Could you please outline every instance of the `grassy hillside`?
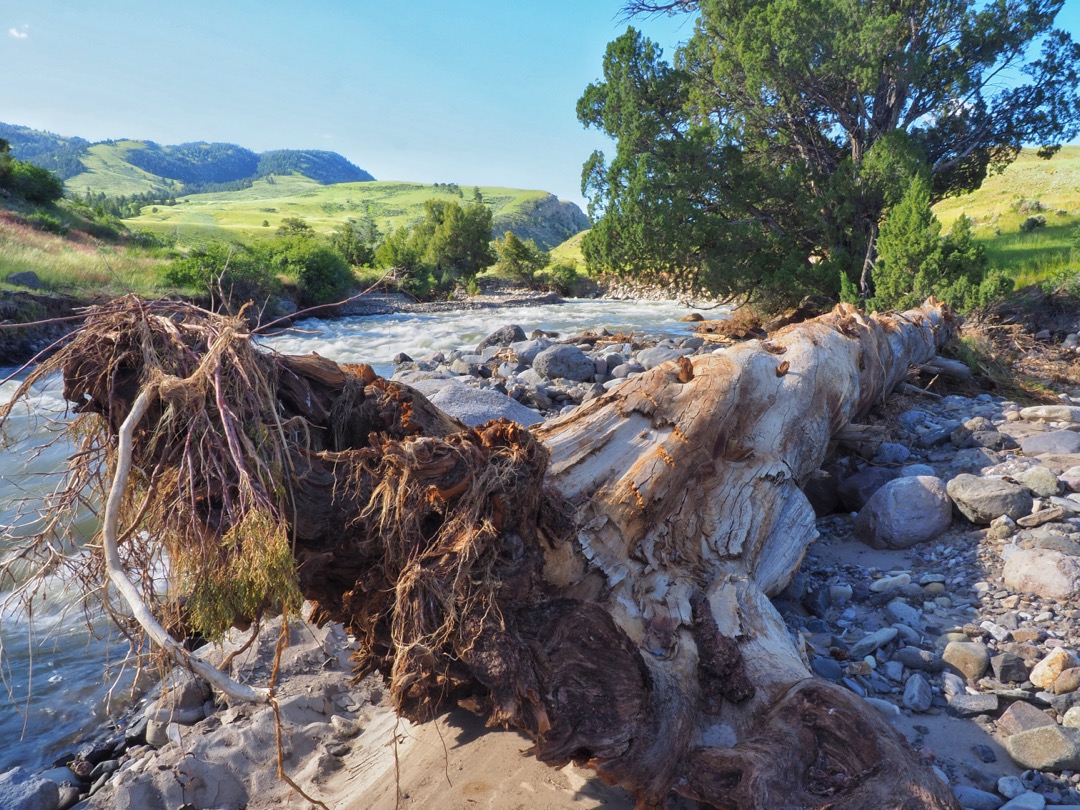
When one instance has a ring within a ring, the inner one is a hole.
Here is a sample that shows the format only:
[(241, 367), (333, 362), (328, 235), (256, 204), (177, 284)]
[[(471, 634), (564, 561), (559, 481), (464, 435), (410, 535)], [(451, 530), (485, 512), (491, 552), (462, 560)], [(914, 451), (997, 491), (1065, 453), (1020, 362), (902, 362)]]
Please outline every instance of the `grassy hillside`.
[[(946, 229), (963, 213), (974, 221), (976, 236), (984, 241), (993, 267), (1008, 270), (1020, 285), (1033, 283), (1069, 269), (1076, 270), (1080, 262), (1080, 255), (1075, 255), (1069, 240), (1080, 222), (1080, 146), (1066, 146), (1049, 161), (1038, 158), (1033, 150), (1027, 150), (1001, 174), (987, 178), (982, 187), (973, 193), (941, 201), (934, 210)], [(1025, 232), (1020, 229), (1028, 217), (1045, 217), (1045, 226)]]
[[(256, 180), (250, 188), (228, 192), (198, 194), (179, 198), (176, 206), (145, 206), (140, 216), (125, 221), (129, 228), (177, 235), (181, 241), (196, 241), (224, 232), (240, 239), (271, 237), (284, 218), (300, 218), (319, 233), (331, 233), (347, 220), (371, 216), (384, 234), (393, 229), (409, 226), (422, 216), (424, 202), (434, 197), (464, 202), (471, 198), (471, 186), (462, 196), (452, 187), (415, 183), (382, 181), (321, 185), (304, 177), (294, 175)], [(521, 212), (552, 196), (543, 191), (481, 187), (482, 198), (493, 210), (495, 233), (514, 225), (521, 226)]]
[(139, 141), (124, 140), (90, 145), (80, 159), (87, 170), (65, 180), (69, 194), (82, 195), (89, 191), (94, 194), (103, 193), (110, 197), (127, 196), (149, 192), (158, 192), (170, 188), (172, 184), (160, 177), (143, 170), (130, 163), (128, 159), (131, 152), (141, 150), (144, 144)]

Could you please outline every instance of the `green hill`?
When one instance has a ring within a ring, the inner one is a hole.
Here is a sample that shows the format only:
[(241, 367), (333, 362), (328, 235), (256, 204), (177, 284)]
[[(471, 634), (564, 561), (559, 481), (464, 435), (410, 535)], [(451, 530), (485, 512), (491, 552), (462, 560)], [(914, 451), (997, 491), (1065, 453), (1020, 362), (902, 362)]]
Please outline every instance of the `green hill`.
[[(125, 220), (129, 227), (173, 234), (188, 241), (221, 236), (221, 229), (236, 238), (247, 239), (272, 235), (285, 216), (303, 219), (318, 232), (330, 233), (350, 219), (372, 218), (383, 233), (415, 222), (422, 214), (425, 200), (444, 195), (471, 200), (471, 185), (464, 190), (454, 183), (379, 182), (337, 153), (319, 150), (275, 150), (259, 154), (234, 144), (197, 142), (168, 146), (141, 140), (113, 140), (94, 143), (0, 123), (0, 137), (8, 138), (14, 155), (56, 172), (64, 180), (69, 195), (126, 199), (131, 208), (146, 200), (138, 216)], [(544, 191), (483, 187), (481, 191), (494, 216), (493, 237), (509, 230), (548, 249), (590, 226), (587, 218), (575, 204), (562, 201)]]
[(64, 180), (70, 193), (90, 193), (115, 197), (149, 193), (167, 196), (243, 187), (263, 177), (297, 173), (323, 184), (371, 181), (374, 177), (336, 153), (319, 150), (275, 150), (260, 154), (235, 144), (196, 142), (165, 146), (149, 141), (125, 139), (92, 143), (81, 138), (68, 138), (24, 127), (0, 123), (0, 137), (9, 141), (14, 156), (54, 171)]
[[(1006, 270), (1022, 285), (1038, 282), (1049, 276), (1076, 268), (1071, 241), (1080, 221), (1080, 146), (1064, 146), (1050, 161), (1039, 158), (1033, 150), (1027, 149), (1002, 173), (987, 178), (980, 189), (972, 193), (944, 200), (935, 206), (935, 213), (947, 229), (963, 213), (973, 220), (975, 234), (986, 244), (992, 267)], [(1024, 226), (1033, 217), (1036, 224)]]
[[(330, 233), (350, 219), (358, 221), (370, 217), (384, 234), (394, 229), (411, 225), (423, 215), (424, 201), (442, 196), (461, 200), (465, 195), (456, 185), (379, 181), (323, 185), (299, 175), (275, 176), (255, 181), (250, 187), (235, 191), (196, 194), (178, 198), (176, 206), (144, 206), (139, 217), (124, 220), (130, 228), (177, 234), (183, 241), (214, 237), (224, 231), (240, 239), (272, 236), (285, 218), (300, 218), (317, 232)], [(492, 187), (479, 187), (485, 203), (492, 208), (494, 235), (512, 230), (523, 238), (532, 238), (545, 249), (558, 244), (589, 225), (586, 217), (575, 204), (563, 202), (546, 192)]]

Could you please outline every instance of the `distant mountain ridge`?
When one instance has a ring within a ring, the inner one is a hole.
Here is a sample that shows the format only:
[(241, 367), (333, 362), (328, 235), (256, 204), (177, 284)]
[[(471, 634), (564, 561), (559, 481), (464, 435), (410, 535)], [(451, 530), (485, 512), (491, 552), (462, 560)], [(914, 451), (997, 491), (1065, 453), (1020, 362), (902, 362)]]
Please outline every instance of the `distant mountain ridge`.
[[(84, 187), (108, 193), (108, 180), (105, 186), (84, 175), (98, 174), (102, 163), (110, 169), (109, 177), (122, 177), (125, 182), (113, 192), (118, 195), (161, 191), (176, 194), (189, 194), (230, 185), (241, 188), (258, 179), (274, 175), (300, 174), (324, 185), (375, 180), (373, 176), (335, 152), (320, 150), (276, 150), (259, 153), (232, 143), (193, 142), (175, 145), (160, 145), (152, 141), (130, 140), (110, 140), (93, 143), (82, 138), (62, 136), (17, 125), (0, 123), (0, 137), (9, 141), (14, 156), (54, 171), (74, 190), (79, 191)], [(124, 163), (138, 171), (124, 171)]]

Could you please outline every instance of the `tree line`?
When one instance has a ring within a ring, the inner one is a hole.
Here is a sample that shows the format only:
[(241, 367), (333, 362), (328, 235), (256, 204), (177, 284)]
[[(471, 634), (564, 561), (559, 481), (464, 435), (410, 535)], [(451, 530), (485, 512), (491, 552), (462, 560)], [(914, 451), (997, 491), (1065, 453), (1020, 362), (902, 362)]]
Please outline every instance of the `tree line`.
[(1006, 282), (986, 275), (986, 264), (964, 220), (943, 236), (929, 208), (936, 200), (977, 189), (987, 175), (1007, 167), (1025, 144), (1044, 144), (1039, 154), (1047, 158), (1080, 130), (1080, 47), (1053, 23), (1065, 0), (874, 0), (670, 0), (630, 0), (626, 13), (695, 15), (693, 33), (668, 61), (659, 47), (633, 28), (607, 46), (601, 80), (587, 87), (577, 106), (578, 119), (615, 139), (615, 155), (595, 152), (583, 167), (583, 186), (595, 224), (583, 245), (590, 267), (777, 306), (810, 294), (852, 297), (875, 306), (894, 306), (930, 291), (970, 306), (1002, 289)]

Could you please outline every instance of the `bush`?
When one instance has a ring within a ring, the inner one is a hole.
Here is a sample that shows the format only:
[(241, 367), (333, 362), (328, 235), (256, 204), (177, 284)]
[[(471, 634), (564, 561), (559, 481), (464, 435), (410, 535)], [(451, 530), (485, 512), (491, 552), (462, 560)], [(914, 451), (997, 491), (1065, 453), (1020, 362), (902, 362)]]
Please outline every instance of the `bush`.
[(258, 306), (280, 290), (280, 284), (270, 268), (246, 246), (221, 242), (214, 242), (192, 249), (187, 256), (175, 260), (166, 268), (165, 281), (170, 285), (193, 290), (219, 301), (223, 308), (236, 313), (245, 302), (252, 301)]
[(13, 194), (33, 204), (44, 205), (54, 202), (62, 198), (64, 192), (63, 183), (58, 176), (46, 169), (21, 161), (8, 159), (6, 169), (0, 178), (0, 187), (5, 188)]
[(319, 242), (312, 236), (300, 232), (290, 236), (284, 236), (269, 244), (267, 248), (273, 264), (283, 272), (295, 277), (300, 303), (305, 306), (311, 306), (339, 301), (348, 295), (355, 285), (355, 279), (348, 263), (335, 251)]
[(1030, 216), (1026, 218), (1020, 227), (1020, 231), (1027, 233), (1046, 226), (1046, 217), (1040, 214), (1038, 215)]
[(38, 230), (65, 236), (69, 231), (69, 227), (57, 217), (41, 212), (36, 212), (26, 217), (26, 222), (32, 227)]
[(537, 272), (534, 277), (536, 283), (561, 295), (571, 296), (575, 294), (586, 279), (578, 272), (575, 264), (569, 261), (561, 261), (550, 265)]

